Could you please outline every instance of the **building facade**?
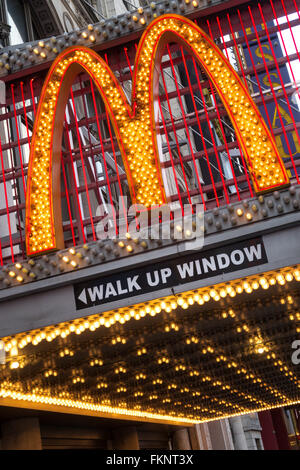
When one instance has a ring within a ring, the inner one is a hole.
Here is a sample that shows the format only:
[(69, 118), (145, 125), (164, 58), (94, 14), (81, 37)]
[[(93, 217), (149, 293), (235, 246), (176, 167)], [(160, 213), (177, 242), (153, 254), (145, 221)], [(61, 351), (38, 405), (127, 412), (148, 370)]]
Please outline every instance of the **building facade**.
[(299, 215), (300, 199), (299, 10), (295, 0), (232, 1), (124, 1), (5, 0), (0, 3), (0, 363), (0, 415), (2, 448), (203, 449), (293, 449), (299, 448), (299, 373), (300, 351), (299, 282), (300, 278)]

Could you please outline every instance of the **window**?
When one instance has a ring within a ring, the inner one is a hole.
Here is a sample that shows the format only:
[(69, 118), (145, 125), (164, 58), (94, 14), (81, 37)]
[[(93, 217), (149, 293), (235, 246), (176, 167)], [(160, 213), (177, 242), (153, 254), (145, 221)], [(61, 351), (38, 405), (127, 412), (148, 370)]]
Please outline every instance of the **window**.
[(5, 0), (0, 0), (0, 48), (8, 45), (8, 41), (10, 29), (9, 25), (7, 23), (7, 18), (6, 11)]
[(257, 438), (255, 438), (255, 442), (257, 450), (263, 450), (262, 446), (261, 439)]

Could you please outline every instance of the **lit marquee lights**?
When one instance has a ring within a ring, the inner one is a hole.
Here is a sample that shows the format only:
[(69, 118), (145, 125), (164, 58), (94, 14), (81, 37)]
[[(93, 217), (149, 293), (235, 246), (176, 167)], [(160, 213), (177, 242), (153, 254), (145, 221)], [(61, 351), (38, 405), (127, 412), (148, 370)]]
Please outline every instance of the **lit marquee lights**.
[[(88, 330), (93, 332), (102, 327), (109, 328), (117, 323), (123, 325), (132, 319), (139, 320), (146, 316), (150, 316), (154, 317), (162, 312), (170, 313), (180, 307), (184, 310), (195, 304), (201, 306), (205, 305), (208, 301), (212, 300), (216, 303), (227, 297), (233, 298), (243, 293), (251, 294), (254, 291), (260, 289), (266, 290), (277, 284), (281, 286), (293, 281), (300, 282), (300, 266), (284, 268), (277, 271), (273, 271), (261, 274), (256, 274), (243, 279), (234, 280), (229, 283), (216, 285), (212, 288), (206, 287), (165, 298), (158, 299), (128, 307), (121, 308), (117, 310), (105, 312), (101, 314), (67, 322), (24, 333), (17, 334), (13, 337), (1, 338), (5, 346), (5, 351), (9, 352), (14, 348), (22, 349), (29, 345), (38, 346), (41, 342), (46, 341), (51, 342), (57, 338), (65, 339), (72, 333), (79, 335)], [(178, 331), (178, 325), (174, 322), (164, 325), (165, 332)], [(112, 344), (126, 344), (126, 339), (118, 335), (116, 338), (112, 338)], [(193, 336), (186, 339), (186, 344), (198, 344), (199, 341), (197, 337)], [(235, 313), (231, 310), (222, 314), (222, 318), (230, 317), (235, 319)], [(146, 354), (146, 348), (140, 349), (140, 354)], [(298, 321), (298, 316), (292, 316), (291, 321)], [(165, 358), (161, 358), (161, 362), (165, 362), (169, 359)], [(300, 332), (300, 328), (297, 328), (297, 332)], [(238, 332), (242, 332), (241, 328)]]
[(70, 47), (60, 54), (51, 67), (43, 88), (33, 131), (28, 177), (28, 183), (26, 207), (26, 242), (28, 255), (63, 247), (59, 175), (60, 175), (60, 152), (64, 112), (70, 88), (76, 75), (84, 70), (90, 75), (101, 95), (115, 131), (123, 160), (133, 201), (147, 206), (164, 204), (165, 196), (161, 175), (154, 119), (154, 101), (157, 94), (158, 80), (156, 62), (160, 60), (161, 54), (166, 43), (173, 41), (180, 43), (192, 53), (211, 79), (226, 108), (244, 152), (256, 192), (263, 192), (288, 184), (289, 180), (273, 139), (252, 99), (240, 79), (227, 60), (209, 37), (196, 25), (188, 19), (175, 15), (164, 15), (151, 23), (142, 36), (137, 52), (133, 77), (132, 102), (130, 106), (119, 84), (106, 63), (92, 50), (79, 46)]
[[(125, 329), (119, 326), (105, 333), (105, 337), (93, 339), (94, 333), (89, 336), (89, 354), (83, 361), (78, 342), (58, 340), (50, 349), (43, 348), (36, 353), (32, 349), (18, 355), (18, 338), (10, 339), (10, 352), (8, 361), (11, 365), (10, 378), (8, 382), (5, 367), (0, 389), (0, 398), (3, 404), (11, 406), (11, 400), (33, 403), (42, 407), (46, 404), (54, 411), (57, 406), (66, 411), (72, 412), (72, 408), (80, 409), (84, 413), (108, 417), (112, 415), (127, 416), (133, 419), (153, 419), (163, 422), (167, 420), (190, 423), (207, 421), (297, 403), (300, 387), (299, 377), (286, 361), (287, 357), (282, 349), (277, 347), (274, 334), (277, 304), (285, 305), (286, 325), (298, 318), (299, 295), (284, 295), (284, 297), (272, 299), (269, 303), (269, 312), (262, 312), (267, 323), (260, 329), (250, 321), (257, 310), (257, 303), (251, 306), (251, 302), (239, 303), (236, 312), (229, 301), (227, 309), (207, 307), (206, 311), (210, 319), (224, 319), (221, 329), (223, 341), (219, 339), (214, 327), (198, 342), (196, 337), (199, 333), (199, 318), (207, 322), (206, 315), (197, 314), (198, 306), (190, 316), (188, 325), (181, 321), (182, 313), (176, 316), (177, 323), (169, 321), (176, 315), (164, 315), (164, 319), (170, 327), (167, 331), (158, 318), (153, 331), (148, 330), (150, 337), (146, 346), (140, 346), (148, 341), (142, 333), (132, 337), (129, 326)], [(241, 283), (247, 289), (256, 283), (274, 285), (273, 280), (280, 282), (291, 282), (292, 278), (300, 280), (300, 273), (296, 268), (293, 273), (286, 271), (266, 273), (259, 278), (249, 277), (245, 280), (237, 280), (230, 293)], [(66, 370), (62, 370), (61, 357), (71, 356), (73, 350), (75, 355), (71, 359), (72, 367), (69, 372), (70, 381), (65, 380), (62, 388), (61, 375), (66, 379)], [(18, 363), (26, 360), (29, 368), (35, 367), (35, 374), (30, 376), (30, 385), (28, 389), (28, 373), (14, 370), (20, 368)], [(243, 336), (229, 344), (225, 341), (227, 321), (232, 332), (236, 331)], [(170, 347), (175, 338), (168, 337), (176, 333), (176, 346), (186, 344), (192, 349), (186, 354)], [(126, 335), (130, 345), (130, 352), (126, 355), (122, 340)], [(136, 363), (136, 355), (145, 354), (142, 362)], [(111, 352), (116, 348), (114, 364), (111, 363)], [(233, 351), (236, 347), (244, 351), (240, 356)], [(215, 286), (212, 299), (222, 286)], [(158, 335), (160, 331), (165, 337), (164, 342)], [(204, 292), (198, 292), (197, 303)], [(157, 343), (151, 344), (156, 335)], [(95, 366), (101, 366), (98, 373)], [(90, 325), (85, 318), (85, 326)], [(281, 320), (283, 312), (279, 310)], [(190, 292), (183, 295), (191, 296)], [(158, 365), (153, 369), (154, 362)]]

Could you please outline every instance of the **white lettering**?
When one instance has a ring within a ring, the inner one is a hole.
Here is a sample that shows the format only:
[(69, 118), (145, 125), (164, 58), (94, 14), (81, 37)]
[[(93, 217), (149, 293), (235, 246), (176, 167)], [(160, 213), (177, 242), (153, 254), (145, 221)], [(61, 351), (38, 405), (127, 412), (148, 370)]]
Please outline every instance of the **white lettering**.
[(137, 282), (139, 275), (137, 275), (132, 278), (127, 278), (128, 288), (129, 292), (131, 292), (135, 289), (138, 290), (142, 289), (141, 288)]
[(172, 273), (170, 268), (165, 268), (161, 269), (161, 274), (162, 282), (163, 284), (167, 282), (167, 278), (171, 276)]
[(151, 279), (151, 274), (150, 272), (146, 273), (147, 281), (149, 286), (157, 286), (159, 283), (159, 275), (157, 270), (153, 272), (154, 276), (154, 280)]
[(97, 298), (97, 300), (102, 300), (103, 298), (103, 285), (99, 285), (101, 286), (96, 286), (92, 288), (88, 288), (88, 292), (91, 300), (93, 302), (95, 302)]
[(110, 297), (111, 295), (116, 296), (117, 294), (117, 293), (112, 283), (108, 283), (106, 286), (105, 297), (106, 298)]
[(234, 250), (231, 254), (231, 256), (230, 257), (233, 264), (236, 265), (242, 264), (244, 261), (244, 255), (242, 251), (240, 250)]
[(126, 289), (122, 289), (121, 281), (119, 280), (117, 280), (116, 283), (117, 287), (118, 295), (120, 295), (128, 293), (128, 290)]
[(258, 246), (254, 246), (254, 245), (249, 248), (245, 247), (244, 250), (244, 251), (249, 262), (251, 262), (254, 260), (254, 256), (259, 260), (262, 256), (261, 244), (256, 245)]
[(198, 260), (196, 260), (195, 263), (197, 273), (199, 276), (202, 272), (200, 264), (200, 261)]
[(230, 259), (228, 255), (224, 253), (217, 255), (217, 262), (218, 260), (219, 269), (224, 269), (228, 267), (230, 263)]
[(185, 279), (187, 275), (191, 277), (194, 273), (194, 263), (192, 262), (188, 263), (184, 263), (183, 265), (177, 265), (177, 268), (182, 279)]
[(209, 269), (213, 271), (217, 270), (216, 269), (216, 265), (215, 260), (213, 256), (211, 256), (209, 260), (207, 258), (203, 258), (203, 260), (202, 260), (204, 272), (207, 273)]

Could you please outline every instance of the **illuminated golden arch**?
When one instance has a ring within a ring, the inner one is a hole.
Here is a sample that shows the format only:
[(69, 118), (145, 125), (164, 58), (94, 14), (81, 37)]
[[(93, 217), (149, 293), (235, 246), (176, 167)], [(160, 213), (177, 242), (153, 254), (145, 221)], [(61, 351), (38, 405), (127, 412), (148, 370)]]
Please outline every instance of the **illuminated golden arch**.
[(91, 77), (98, 89), (108, 112), (117, 137), (127, 176), (133, 201), (148, 206), (165, 203), (165, 196), (161, 176), (154, 118), (154, 102), (157, 98), (158, 90), (158, 68), (165, 45), (171, 41), (179, 43), (189, 50), (204, 69), (216, 88), (226, 108), (244, 152), (256, 193), (263, 192), (287, 184), (289, 180), (275, 144), (259, 112), (244, 85), (225, 57), (208, 36), (196, 25), (186, 18), (176, 15), (165, 15), (153, 21), (145, 31), (140, 41), (135, 62), (132, 92), (132, 106), (129, 105), (120, 85), (109, 67), (93, 50), (79, 46), (70, 47), (61, 53), (53, 63), (43, 86), (33, 132), (29, 165), (26, 207), (26, 240), (27, 254), (31, 255), (63, 247), (63, 236), (60, 193), (60, 156), (65, 108), (72, 83), (76, 75), (85, 70)]

